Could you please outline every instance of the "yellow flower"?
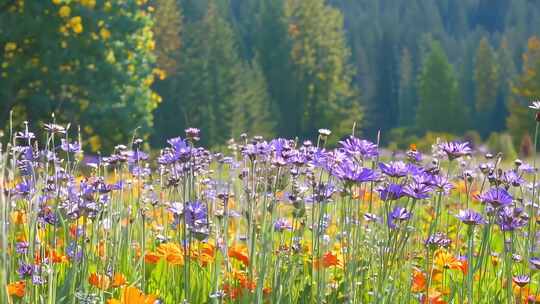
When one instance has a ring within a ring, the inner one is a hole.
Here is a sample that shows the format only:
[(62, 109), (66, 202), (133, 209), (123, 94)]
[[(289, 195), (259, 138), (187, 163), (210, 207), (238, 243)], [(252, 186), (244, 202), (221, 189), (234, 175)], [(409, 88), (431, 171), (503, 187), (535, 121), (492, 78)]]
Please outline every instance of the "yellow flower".
[(9, 42), (5, 44), (5, 51), (8, 52), (15, 50), (16, 50), (17, 46), (18, 45), (14, 42)]
[(163, 70), (158, 68), (154, 68), (153, 70), (153, 74), (155, 74), (160, 80), (164, 80), (166, 77), (166, 72)]
[(109, 30), (105, 28), (101, 28), (100, 31), (100, 35), (103, 40), (106, 40), (110, 38), (111, 34)]
[(116, 62), (116, 60), (115, 55), (113, 50), (109, 50), (106, 56), (106, 61), (111, 64)]
[(83, 27), (82, 24), (78, 24), (73, 27), (73, 31), (78, 34), (82, 32), (83, 31)]
[(60, 3), (63, 1), (60, 0), (52, 0), (52, 3), (56, 5), (62, 4)]
[(71, 14), (71, 8), (69, 6), (65, 5), (63, 5), (59, 10), (59, 16), (63, 18), (66, 18), (70, 16)]
[(82, 18), (79, 16), (74, 16), (76, 17), (72, 17), (69, 21), (69, 25), (73, 30), (76, 33), (81, 33), (83, 30), (82, 22)]
[(80, 1), (81, 5), (85, 6), (85, 7), (93, 9), (95, 7), (96, 3), (96, 1), (94, 0), (82, 0)]

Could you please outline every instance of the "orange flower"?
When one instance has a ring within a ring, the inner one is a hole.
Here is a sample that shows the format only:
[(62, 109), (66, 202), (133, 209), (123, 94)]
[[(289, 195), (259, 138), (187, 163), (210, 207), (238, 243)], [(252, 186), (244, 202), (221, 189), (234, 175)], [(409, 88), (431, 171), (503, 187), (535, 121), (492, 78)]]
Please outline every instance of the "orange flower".
[(226, 283), (223, 285), (223, 289), (225, 293), (225, 294), (233, 300), (237, 300), (242, 294), (242, 288), (240, 287), (234, 287)]
[(202, 266), (206, 266), (214, 260), (214, 247), (213, 245), (208, 243), (203, 243), (202, 248), (198, 258), (199, 261)]
[[(530, 294), (531, 294), (530, 290), (527, 286), (521, 287), (516, 284), (513, 282), (512, 286), (515, 297), (518, 298), (521, 294), (521, 301), (518, 303), (529, 303), (526, 301), (530, 298), (531, 298)], [(533, 295), (532, 297), (535, 298)]]
[(157, 253), (165, 258), (169, 264), (174, 265), (183, 265), (184, 263), (184, 256), (183, 251), (177, 244), (171, 243), (166, 243), (158, 246), (157, 250)]
[(424, 295), (422, 296), (421, 301), (422, 304), (444, 304), (448, 303), (443, 299), (443, 294), (438, 291), (434, 290), (435, 289), (430, 289), (428, 293), (428, 296)]
[(153, 304), (157, 301), (157, 296), (151, 294), (149, 295), (145, 295), (142, 291), (137, 288), (132, 286), (129, 286), (123, 289), (122, 298), (122, 304)]
[(440, 270), (436, 269), (432, 269), (431, 276), (432, 281), (437, 282), (441, 282), (443, 278), (443, 272)]
[(108, 289), (110, 285), (110, 280), (108, 276), (104, 275), (99, 275), (95, 273), (92, 273), (89, 277), (88, 282), (89, 280), (89, 284), (97, 288), (104, 290)]
[(253, 281), (248, 279), (247, 275), (245, 272), (241, 271), (233, 271), (233, 273), (232, 274), (234, 279), (236, 279), (241, 287), (247, 289), (251, 291), (255, 290), (256, 286), (256, 283)]
[(414, 269), (413, 270), (411, 291), (414, 293), (420, 292), (425, 290), (427, 281), (426, 276), (422, 271), (416, 268)]
[(69, 232), (71, 237), (74, 238), (76, 238), (77, 234), (78, 228), (77, 224), (71, 224), (69, 228)]
[(26, 215), (27, 214), (22, 211), (14, 211), (10, 213), (11, 217), (11, 221), (12, 220), (14, 224), (19, 225), (25, 224), (27, 219)]
[[(60, 254), (56, 251), (47, 249), (45, 252), (45, 255), (51, 262), (56, 263), (63, 263), (69, 261), (68, 257), (66, 255)], [(36, 251), (34, 260), (35, 264), (40, 265), (42, 261), (42, 257), (40, 251)]]
[(155, 252), (147, 252), (145, 255), (145, 262), (149, 264), (156, 264), (161, 258), (161, 256)]
[(113, 285), (111, 286), (115, 288), (120, 287), (126, 284), (126, 278), (123, 274), (119, 273), (116, 273), (113, 278), (112, 284)]
[(249, 258), (247, 248), (245, 245), (233, 245), (233, 246), (229, 248), (228, 255), (230, 257), (240, 261), (246, 266), (249, 265)]
[(454, 256), (449, 253), (446, 250), (440, 249), (435, 252), (435, 254), (434, 261), (436, 265), (445, 269), (462, 269), (463, 267), (462, 262), (460, 261)]
[(7, 287), (8, 292), (9, 296), (15, 296), (20, 298), (24, 297), (25, 293), (25, 289), (26, 285), (25, 281), (21, 281), (23, 280), (8, 284)]
[(104, 258), (105, 254), (105, 244), (103, 240), (101, 240), (98, 245), (97, 248), (97, 252), (99, 257)]
[(57, 251), (53, 250), (51, 250), (48, 255), (49, 255), (49, 257), (53, 263), (63, 263), (68, 261), (68, 257), (67, 256), (63, 254), (59, 254)]
[(458, 269), (460, 269), (461, 270), (463, 274), (467, 274), (468, 270), (468, 263), (467, 259), (463, 258), (464, 259), (458, 259)]
[(327, 268), (334, 266), (341, 268), (343, 267), (343, 263), (341, 258), (339, 254), (334, 254), (334, 253), (330, 251), (326, 253), (325, 253), (320, 260), (316, 261), (315, 262), (315, 267), (317, 268), (321, 266), (322, 264), (322, 267)]

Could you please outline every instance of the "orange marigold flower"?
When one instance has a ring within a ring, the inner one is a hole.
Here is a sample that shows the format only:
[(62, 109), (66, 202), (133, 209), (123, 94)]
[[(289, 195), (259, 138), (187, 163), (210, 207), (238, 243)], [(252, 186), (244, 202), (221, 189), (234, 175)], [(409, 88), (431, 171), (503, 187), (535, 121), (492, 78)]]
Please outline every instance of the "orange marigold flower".
[(233, 271), (232, 275), (234, 279), (238, 281), (239, 284), (242, 288), (247, 289), (251, 291), (255, 290), (256, 286), (256, 283), (248, 278), (246, 273), (242, 271)]
[(421, 298), (421, 303), (424, 304), (444, 304), (448, 303), (443, 299), (443, 294), (440, 292), (436, 290), (432, 289), (430, 289), (428, 293), (428, 295), (423, 295)]
[(443, 268), (444, 269), (462, 269), (462, 262), (459, 260), (454, 256), (443, 249), (438, 249), (435, 253), (434, 261), (436, 265)]
[(161, 256), (155, 252), (147, 252), (145, 255), (145, 262), (149, 264), (154, 264), (158, 263), (161, 258)]
[(7, 287), (8, 292), (9, 296), (15, 296), (20, 298), (24, 297), (25, 293), (26, 284), (25, 281), (21, 280), (22, 281), (18, 281), (8, 284)]
[(121, 304), (153, 304), (157, 301), (157, 296), (151, 294), (149, 295), (145, 295), (142, 291), (137, 288), (132, 286), (129, 286), (123, 289), (122, 300)]
[[(63, 263), (69, 261), (68, 257), (67, 256), (63, 254), (59, 254), (57, 251), (48, 249), (45, 252), (45, 257), (54, 263)], [(35, 264), (40, 265), (42, 261), (42, 257), (40, 252), (38, 249), (35, 253), (35, 255), (34, 260)]]
[(319, 268), (322, 264), (322, 267), (327, 268), (334, 266), (341, 268), (343, 267), (343, 263), (341, 258), (339, 254), (336, 254), (330, 251), (324, 254), (320, 259), (320, 260), (315, 261), (315, 267)]
[(425, 290), (427, 281), (426, 276), (422, 271), (416, 268), (414, 269), (413, 270), (411, 291), (414, 293), (420, 292)]
[(223, 290), (228, 297), (233, 300), (237, 300), (242, 294), (242, 288), (240, 287), (234, 287), (226, 283), (223, 286)]
[(249, 265), (249, 259), (247, 247), (244, 245), (234, 245), (228, 249), (228, 256), (242, 262), (245, 266)]
[(94, 273), (90, 274), (90, 275), (88, 280), (90, 285), (91, 285), (97, 288), (104, 290), (108, 289), (110, 285), (110, 281), (109, 277), (105, 275), (101, 275)]
[(126, 278), (123, 274), (119, 273), (116, 273), (113, 277), (112, 283), (112, 287), (116, 288), (125, 285), (127, 281), (126, 282)]
[(463, 274), (467, 274), (468, 270), (468, 260), (464, 258), (460, 259), (458, 259), (458, 269), (462, 271)]
[(157, 250), (157, 253), (165, 258), (169, 264), (174, 265), (183, 265), (184, 263), (184, 254), (182, 248), (176, 244), (172, 243), (166, 243), (158, 246)]
[(22, 211), (15, 211), (10, 214), (12, 222), (17, 225), (21, 225), (26, 223), (26, 213), (25, 213)]
[(200, 254), (198, 255), (198, 259), (200, 263), (202, 266), (206, 266), (214, 260), (214, 247), (213, 245), (208, 243), (204, 243), (201, 247)]

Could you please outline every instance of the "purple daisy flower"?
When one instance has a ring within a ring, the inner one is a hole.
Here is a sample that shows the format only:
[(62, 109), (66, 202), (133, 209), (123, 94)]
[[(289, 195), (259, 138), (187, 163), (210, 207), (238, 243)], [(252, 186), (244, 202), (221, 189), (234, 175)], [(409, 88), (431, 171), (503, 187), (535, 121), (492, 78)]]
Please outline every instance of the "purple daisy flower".
[(404, 162), (400, 161), (395, 161), (397, 162), (391, 162), (387, 164), (381, 162), (379, 165), (380, 170), (386, 175), (392, 177), (397, 177), (397, 178), (406, 176), (409, 172), (409, 168)]
[(404, 208), (399, 206), (396, 206), (388, 215), (388, 226), (393, 229), (397, 227), (396, 221), (397, 222), (403, 222), (409, 220), (412, 214)]
[(15, 246), (16, 252), (16, 253), (21, 254), (26, 254), (28, 252), (29, 244), (28, 242), (23, 241), (21, 242), (17, 242)]
[(504, 189), (502, 188), (494, 187), (496, 188), (492, 188), (486, 192), (478, 196), (478, 199), (483, 203), (487, 203), (496, 208), (503, 206), (507, 206), (511, 204), (513, 200), (512, 196)]
[(185, 208), (185, 219), (188, 226), (192, 227), (196, 227), (207, 224), (207, 209), (205, 205), (198, 201), (194, 201), (186, 203)]
[(425, 246), (433, 248), (445, 247), (445, 248), (450, 246), (452, 242), (450, 238), (445, 234), (441, 232), (436, 232), (428, 237), (424, 242)]
[(360, 139), (353, 136), (351, 136), (344, 140), (339, 142), (342, 149), (348, 154), (354, 156), (358, 156), (364, 158), (371, 158), (375, 157), (379, 154), (377, 145), (369, 141)]
[(464, 143), (456, 142), (445, 142), (441, 144), (440, 143), (439, 148), (446, 153), (450, 161), (461, 157), (466, 155), (470, 155), (472, 151), (470, 147), (468, 142), (462, 142)]
[(292, 226), (290, 222), (287, 219), (283, 218), (278, 218), (274, 223), (274, 230), (278, 232), (282, 232), (285, 230), (292, 230)]
[(523, 216), (523, 211), (519, 208), (514, 208), (507, 206), (500, 208), (497, 214), (497, 222), (499, 226), (502, 231), (513, 231), (522, 227), (527, 224), (527, 220)]
[(70, 153), (78, 153), (82, 152), (82, 149), (80, 143), (77, 141), (71, 143), (69, 142), (65, 139), (61, 139), (61, 146), (60, 146), (63, 151)]
[(432, 178), (432, 185), (436, 187), (438, 191), (440, 191), (445, 194), (448, 194), (454, 187), (454, 186), (446, 177), (438, 175), (434, 175)]
[(20, 278), (23, 279), (31, 277), (33, 273), (34, 269), (34, 268), (32, 265), (21, 262), (17, 270), (17, 272)]
[(485, 224), (485, 220), (481, 214), (473, 210), (469, 209), (465, 210), (460, 210), (458, 216), (457, 214), (457, 218), (465, 224), (468, 225), (476, 225)]
[(525, 184), (525, 179), (519, 174), (514, 170), (510, 170), (503, 173), (501, 180), (503, 183), (509, 185), (507, 186), (520, 187), (524, 182)]
[(537, 270), (540, 270), (540, 257), (531, 257), (529, 260), (530, 264)]
[(353, 182), (360, 183), (374, 181), (378, 179), (378, 176), (375, 171), (371, 170), (372, 169), (362, 167), (357, 164), (350, 161), (342, 161), (333, 171), (334, 175), (349, 182)]
[(414, 183), (409, 184), (404, 187), (403, 188), (403, 193), (405, 193), (405, 195), (414, 199), (425, 199), (429, 197), (430, 196), (430, 192), (433, 190), (432, 186), (427, 185), (425, 184), (413, 182)]
[(403, 188), (401, 185), (397, 184), (389, 184), (388, 186), (384, 187), (380, 187), (380, 188), (376, 190), (380, 193), (380, 197), (383, 201), (396, 200), (404, 196), (406, 194), (403, 192)]
[(530, 280), (530, 277), (526, 275), (518, 275), (513, 277), (513, 282), (520, 287), (524, 287), (525, 285), (529, 284)]
[(200, 129), (191, 127), (186, 129), (185, 128), (186, 137), (189, 139), (193, 139), (191, 140), (196, 141), (200, 140)]

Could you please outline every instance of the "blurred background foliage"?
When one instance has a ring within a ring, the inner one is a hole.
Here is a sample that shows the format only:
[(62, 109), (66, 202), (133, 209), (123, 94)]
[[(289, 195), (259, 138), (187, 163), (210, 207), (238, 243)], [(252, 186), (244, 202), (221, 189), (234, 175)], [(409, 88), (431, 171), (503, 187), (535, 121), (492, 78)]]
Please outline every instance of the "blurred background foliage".
[(540, 2), (524, 0), (140, 0), (46, 0), (42, 1), (0, 0), (0, 127), (9, 132), (10, 112), (15, 126), (28, 119), (36, 130), (42, 123), (51, 121), (51, 112), (60, 123), (72, 122), (75, 133), (79, 125), (84, 144), (91, 151), (109, 151), (114, 144), (128, 141), (136, 134), (155, 147), (162, 146), (167, 138), (182, 135), (184, 128), (194, 126), (202, 129), (202, 143), (207, 146), (221, 146), (241, 134), (314, 139), (318, 128), (332, 129), (334, 142), (351, 133), (354, 125), (356, 133), (373, 140), (381, 133), (382, 144), (403, 148), (414, 142), (422, 148), (437, 137), (452, 138), (460, 136), (508, 153), (530, 153), (534, 120), (525, 106), (540, 96)]

